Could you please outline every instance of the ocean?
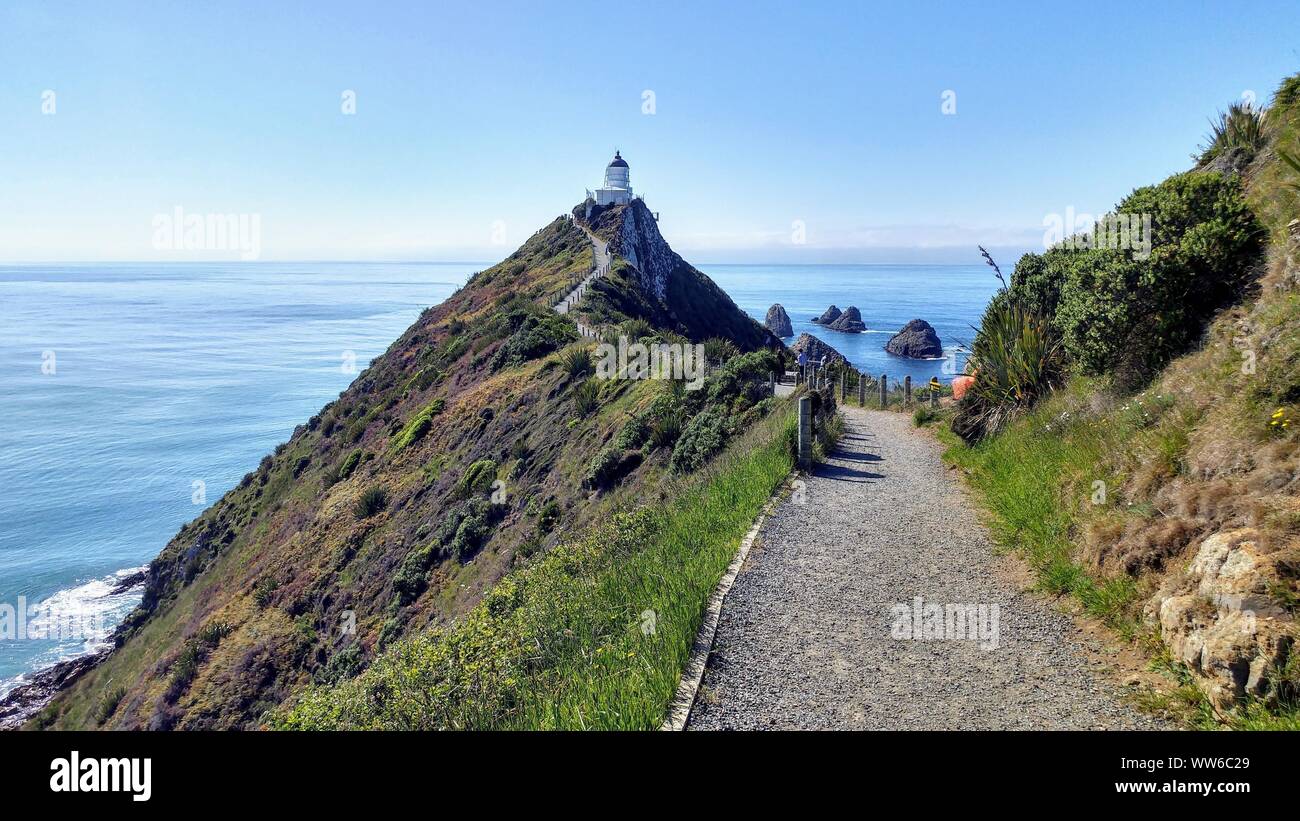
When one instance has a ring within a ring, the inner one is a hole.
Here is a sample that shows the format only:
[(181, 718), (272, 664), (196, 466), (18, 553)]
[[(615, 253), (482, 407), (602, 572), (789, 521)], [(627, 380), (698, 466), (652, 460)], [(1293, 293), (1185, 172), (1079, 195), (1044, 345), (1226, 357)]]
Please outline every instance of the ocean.
[[(139, 589), (115, 592), (119, 582), (149, 562), (184, 523), (221, 497), (294, 429), (335, 397), (427, 307), (443, 300), (485, 263), (170, 263), (0, 266), (0, 604), (0, 696), (33, 671), (95, 649), (139, 600)], [(997, 282), (982, 266), (864, 266), (700, 265), (741, 307), (761, 323), (771, 303), (784, 304), (797, 334), (806, 330), (829, 342), (862, 371), (921, 381), (944, 374), (944, 361), (907, 361), (884, 353), (883, 343), (908, 320), (922, 317), (935, 326), (947, 350), (967, 342)], [(849, 335), (824, 330), (808, 321), (831, 305), (859, 307), (870, 332)], [(31, 632), (44, 638), (14, 638), (22, 606), (60, 615), (60, 622)]]

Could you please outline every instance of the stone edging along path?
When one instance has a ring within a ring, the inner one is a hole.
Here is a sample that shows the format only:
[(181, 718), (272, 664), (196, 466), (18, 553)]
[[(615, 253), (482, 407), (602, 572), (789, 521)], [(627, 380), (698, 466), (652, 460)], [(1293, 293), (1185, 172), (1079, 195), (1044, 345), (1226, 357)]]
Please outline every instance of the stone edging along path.
[(712, 647), (724, 601), (743, 565), (762, 527), (764, 521), (774, 508), (795, 472), (791, 472), (765, 506), (750, 530), (742, 540), (735, 556), (715, 588), (706, 606), (704, 617), (696, 637), (676, 693), (660, 730), (669, 731), (684, 730), (696, 699)]

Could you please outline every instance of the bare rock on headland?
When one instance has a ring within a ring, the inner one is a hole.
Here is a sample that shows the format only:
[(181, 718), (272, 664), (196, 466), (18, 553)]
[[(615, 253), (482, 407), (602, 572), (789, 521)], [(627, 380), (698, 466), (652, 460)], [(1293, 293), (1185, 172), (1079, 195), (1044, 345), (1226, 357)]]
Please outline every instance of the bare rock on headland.
[(860, 312), (858, 308), (854, 306), (850, 306), (837, 318), (826, 327), (831, 330), (849, 333), (858, 333), (866, 330), (866, 325), (862, 320)]
[(53, 697), (103, 661), (110, 654), (110, 649), (106, 648), (94, 653), (67, 660), (32, 675), (31, 680), (15, 688), (0, 703), (0, 730), (16, 730), (43, 709)]
[(919, 359), (940, 358), (943, 354), (942, 344), (933, 326), (921, 319), (912, 319), (886, 343), (885, 350), (889, 353), (900, 356)]
[(811, 322), (824, 325), (828, 325), (833, 322), (841, 316), (841, 311), (835, 305), (831, 305), (820, 317), (813, 318)]
[(820, 362), (824, 355), (828, 364), (848, 364), (848, 360), (830, 345), (807, 333), (803, 333), (791, 347), (791, 351), (797, 356), (801, 352), (806, 353), (810, 362)]
[(793, 330), (790, 318), (781, 304), (773, 304), (766, 313), (764, 325), (778, 337), (785, 338), (793, 336)]
[(1269, 595), (1270, 586), (1280, 583), (1283, 572), (1278, 557), (1264, 550), (1254, 530), (1246, 528), (1215, 533), (1203, 540), (1188, 568), (1170, 579), (1146, 605), (1145, 616), (1159, 626), (1160, 634), (1173, 656), (1198, 678), (1217, 712), (1229, 710), (1245, 697), (1277, 699), (1270, 676), (1286, 663), (1294, 649), (1294, 618)]

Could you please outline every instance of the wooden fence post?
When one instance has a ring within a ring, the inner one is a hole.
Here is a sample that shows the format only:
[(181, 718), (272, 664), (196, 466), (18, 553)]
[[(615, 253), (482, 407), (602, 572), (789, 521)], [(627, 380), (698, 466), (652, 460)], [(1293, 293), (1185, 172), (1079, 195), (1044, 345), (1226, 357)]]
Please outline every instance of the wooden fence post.
[(883, 373), (880, 378), (879, 387), (879, 404), (881, 409), (887, 409), (887, 376)]
[(775, 395), (776, 377), (776, 372), (769, 372), (769, 391), (771, 395)]
[(912, 396), (911, 375), (906, 375), (904, 381), (904, 407), (906, 408), (911, 406), (912, 400)]
[(841, 369), (840, 378), (840, 401), (843, 402), (847, 399), (847, 371)]
[(800, 469), (807, 470), (811, 468), (812, 458), (812, 419), (811, 396), (803, 395), (799, 400), (798, 425), (798, 460)]
[(857, 372), (858, 382), (858, 402), (861, 407), (866, 407), (866, 381), (865, 373), (861, 372)]

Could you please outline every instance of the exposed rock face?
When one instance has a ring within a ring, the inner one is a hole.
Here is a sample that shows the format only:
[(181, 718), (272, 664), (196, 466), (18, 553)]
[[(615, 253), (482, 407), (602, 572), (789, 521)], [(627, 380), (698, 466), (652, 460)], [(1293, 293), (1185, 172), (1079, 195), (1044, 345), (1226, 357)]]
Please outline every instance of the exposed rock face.
[(885, 351), (895, 355), (919, 359), (943, 357), (942, 345), (934, 328), (927, 321), (915, 319), (910, 321), (885, 344)]
[(15, 688), (0, 703), (0, 730), (15, 730), (37, 713), (61, 690), (67, 687), (96, 666), (110, 653), (108, 648), (96, 653), (64, 661), (32, 675), (30, 681)]
[(824, 355), (829, 365), (839, 363), (848, 364), (848, 360), (831, 346), (817, 338), (804, 332), (790, 348), (796, 356), (801, 352), (806, 352), (810, 362), (820, 362)]
[(793, 336), (793, 330), (790, 318), (781, 304), (774, 304), (769, 309), (766, 315), (764, 325), (778, 337), (785, 338)]
[(1250, 528), (1215, 533), (1204, 540), (1186, 571), (1171, 578), (1145, 606), (1146, 618), (1158, 624), (1163, 639), (1172, 654), (1200, 678), (1215, 710), (1226, 711), (1247, 695), (1271, 699), (1269, 675), (1286, 660), (1293, 647), (1295, 622), (1268, 594), (1270, 585), (1281, 581), (1276, 559), (1260, 550), (1256, 532)]
[(857, 307), (850, 306), (837, 318), (827, 326), (829, 329), (842, 332), (855, 333), (861, 332), (866, 330), (866, 326)]
[(813, 318), (812, 322), (819, 324), (827, 325), (833, 322), (840, 317), (841, 311), (835, 305), (831, 305), (820, 317)]
[[(611, 276), (595, 282), (589, 298), (605, 298), (614, 303), (613, 308), (626, 315), (643, 317), (653, 325), (680, 333), (697, 342), (712, 337), (730, 338), (743, 350), (780, 346), (779, 339), (739, 308), (713, 281), (674, 252), (659, 231), (654, 215), (640, 198), (627, 204), (599, 206), (588, 200), (573, 209), (573, 216), (582, 224), (607, 243), (613, 262)], [(628, 280), (633, 288), (621, 287)]]

